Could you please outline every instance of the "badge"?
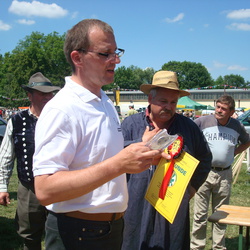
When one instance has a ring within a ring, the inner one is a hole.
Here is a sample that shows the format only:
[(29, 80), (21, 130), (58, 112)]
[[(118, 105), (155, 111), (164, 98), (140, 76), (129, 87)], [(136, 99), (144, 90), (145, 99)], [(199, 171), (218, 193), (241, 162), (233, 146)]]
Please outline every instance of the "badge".
[(170, 145), (167, 148), (168, 154), (170, 154), (172, 158), (168, 169), (163, 179), (159, 192), (159, 198), (164, 199), (171, 177), (172, 177), (175, 163), (175, 159), (179, 157), (182, 151), (184, 142), (183, 139), (184, 138), (180, 135), (178, 135), (177, 139)]

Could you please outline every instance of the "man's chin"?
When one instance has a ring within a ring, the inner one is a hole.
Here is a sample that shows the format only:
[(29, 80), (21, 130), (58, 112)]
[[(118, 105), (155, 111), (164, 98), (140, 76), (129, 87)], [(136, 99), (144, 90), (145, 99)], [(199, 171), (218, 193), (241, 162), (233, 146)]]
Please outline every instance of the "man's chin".
[(174, 115), (168, 114), (164, 114), (160, 115), (160, 117), (161, 119), (166, 121), (170, 120), (173, 116)]

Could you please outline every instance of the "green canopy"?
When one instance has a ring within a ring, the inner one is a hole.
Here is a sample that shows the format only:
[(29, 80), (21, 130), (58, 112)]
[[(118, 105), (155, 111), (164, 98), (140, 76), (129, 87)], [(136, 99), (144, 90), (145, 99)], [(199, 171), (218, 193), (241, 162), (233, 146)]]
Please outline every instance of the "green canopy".
[(215, 107), (211, 106), (212, 105), (207, 105), (207, 110), (215, 110)]
[(187, 109), (195, 109), (193, 110), (207, 109), (207, 105), (205, 105), (198, 103), (191, 99), (187, 96), (183, 96), (185, 97), (181, 97), (178, 101), (177, 105), (177, 109), (179, 105), (180, 109), (181, 107)]

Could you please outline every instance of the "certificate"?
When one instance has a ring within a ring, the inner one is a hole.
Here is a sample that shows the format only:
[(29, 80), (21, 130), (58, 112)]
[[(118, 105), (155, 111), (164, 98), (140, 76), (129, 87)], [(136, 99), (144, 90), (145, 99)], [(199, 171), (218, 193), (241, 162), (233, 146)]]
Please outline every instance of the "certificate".
[(163, 216), (171, 223), (173, 223), (181, 202), (186, 189), (189, 182), (196, 168), (199, 163), (199, 161), (184, 151), (177, 159), (174, 160), (174, 166), (173, 173), (169, 182), (167, 190), (164, 199), (159, 198), (159, 191), (161, 187), (164, 177), (170, 165), (171, 161), (169, 161), (164, 158), (161, 159), (152, 178), (145, 196), (145, 199)]

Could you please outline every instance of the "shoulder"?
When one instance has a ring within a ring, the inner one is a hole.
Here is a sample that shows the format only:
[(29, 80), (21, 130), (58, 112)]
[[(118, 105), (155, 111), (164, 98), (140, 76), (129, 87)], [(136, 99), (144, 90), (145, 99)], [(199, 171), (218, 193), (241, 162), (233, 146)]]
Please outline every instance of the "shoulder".
[(182, 115), (176, 114), (177, 120), (178, 122), (182, 124), (186, 124), (187, 127), (197, 127), (197, 126), (194, 122), (194, 120), (193, 120), (188, 117)]
[(138, 112), (140, 113), (133, 114), (131, 115), (126, 117), (123, 122), (125, 123), (127, 122), (132, 123), (130, 122), (135, 122), (143, 120), (145, 117), (145, 113), (143, 112)]
[(19, 120), (17, 119), (22, 119), (22, 117), (28, 117), (29, 116), (28, 109), (26, 110), (19, 111), (14, 115), (13, 115), (11, 119), (13, 120), (11, 121)]
[(229, 121), (228, 127), (236, 131), (240, 134), (241, 133), (245, 133), (246, 131), (243, 124), (241, 124), (239, 120), (232, 118), (230, 118), (230, 123)]
[(200, 128), (201, 129), (207, 128), (208, 127), (217, 126), (217, 121), (214, 116), (215, 115), (206, 115), (208, 116), (203, 116), (194, 120), (194, 121)]
[(142, 121), (144, 121), (146, 117), (145, 113), (144, 112), (141, 112), (134, 114), (126, 117), (122, 122), (121, 124), (122, 128), (128, 127), (131, 126), (135, 126), (133, 127), (140, 125), (138, 124), (142, 124)]

